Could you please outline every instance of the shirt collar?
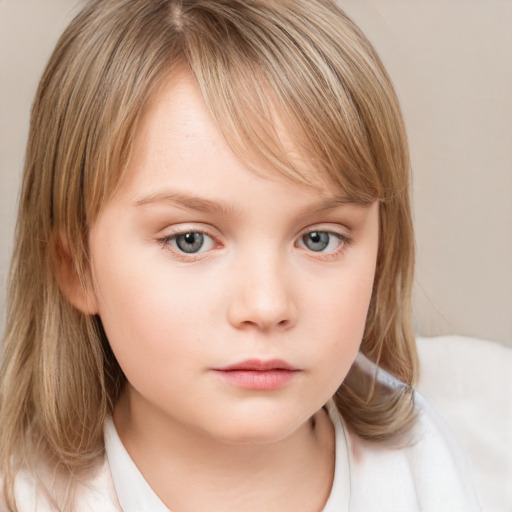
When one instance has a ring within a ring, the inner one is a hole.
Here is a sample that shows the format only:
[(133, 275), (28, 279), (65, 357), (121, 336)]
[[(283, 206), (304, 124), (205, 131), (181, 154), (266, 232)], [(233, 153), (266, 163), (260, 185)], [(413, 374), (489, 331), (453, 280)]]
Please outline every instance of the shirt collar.
[(111, 417), (109, 417), (106, 422), (104, 430), (105, 446), (106, 455), (110, 468), (115, 489), (117, 494), (118, 500), (124, 512), (170, 512), (168, 508), (164, 505), (145, 479), (131, 458), (118, 435), (115, 426)]
[(348, 512), (350, 508), (351, 482), (350, 475), (349, 450), (349, 441), (346, 434), (346, 429), (341, 415), (332, 398), (326, 405), (327, 411), (335, 429), (335, 465), (333, 482), (331, 492), (322, 512)]
[[(106, 454), (118, 500), (124, 512), (170, 512), (146, 481), (126, 450), (118, 434), (111, 416), (106, 421), (104, 432)], [(333, 401), (330, 400), (327, 405), (328, 414), (335, 428), (335, 470), (332, 488), (329, 498), (322, 512), (344, 512), (349, 510), (350, 492), (350, 473), (347, 440), (342, 418)]]

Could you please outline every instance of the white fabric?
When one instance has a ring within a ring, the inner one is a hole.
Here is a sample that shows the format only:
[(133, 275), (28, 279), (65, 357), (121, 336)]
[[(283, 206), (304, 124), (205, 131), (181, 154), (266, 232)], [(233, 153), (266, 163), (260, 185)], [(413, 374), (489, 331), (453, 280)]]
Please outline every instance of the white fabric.
[(168, 509), (154, 492), (142, 475), (126, 450), (119, 437), (111, 417), (106, 422), (105, 429), (105, 447), (106, 455), (111, 471), (112, 477), (117, 494), (119, 502), (124, 512), (168, 512)]
[(322, 512), (345, 512), (350, 511), (350, 502), (351, 490), (349, 445), (347, 431), (344, 425), (341, 417), (332, 401), (327, 404), (327, 409), (334, 426), (335, 432), (335, 466), (333, 483), (330, 495), (326, 503)]
[[(335, 428), (336, 453), (335, 458), (335, 472), (332, 490), (323, 512), (476, 512), (481, 510), (474, 495), (470, 478), (462, 456), (444, 425), (421, 397), (416, 395), (418, 421), (407, 438), (405, 447), (398, 448), (362, 440), (356, 436), (347, 428), (333, 403), (329, 402), (328, 411)], [(164, 505), (145, 480), (125, 449), (111, 419), (105, 425), (106, 458), (94, 469), (90, 479), (77, 487), (75, 512), (168, 512), (168, 508)], [(27, 474), (20, 474), (17, 480), (16, 493), (20, 512), (47, 512), (51, 510), (47, 500), (35, 489), (34, 481)], [(402, 385), (380, 369), (378, 377), (389, 385)], [(358, 362), (362, 368), (374, 373), (376, 367), (360, 356)]]
[(480, 493), (483, 509), (492, 512), (512, 512), (512, 349), (494, 342), (461, 336), (441, 336), (430, 338), (418, 338), (418, 345), (421, 367), (419, 390), (441, 413), (460, 440), (470, 460), (477, 487)]
[[(420, 395), (416, 393), (415, 400), (418, 417), (416, 425), (408, 434), (405, 447), (399, 449), (362, 440), (348, 431), (351, 487), (351, 512), (456, 512), (481, 510), (465, 457), (443, 420), (438, 416)], [(379, 368), (377, 375), (378, 380), (391, 387), (404, 386), (400, 382)], [(370, 375), (374, 375), (376, 371), (375, 365), (362, 356), (358, 356), (356, 364)]]
[[(481, 510), (473, 488), (473, 484), (464, 456), (446, 426), (420, 395), (416, 394), (418, 421), (406, 442), (406, 446), (399, 449), (361, 440), (346, 427), (333, 402), (328, 403), (328, 411), (335, 428), (336, 441), (335, 472), (332, 491), (322, 512), (475, 512)], [(168, 512), (168, 508), (161, 502), (138, 470), (121, 443), (111, 420), (106, 427), (106, 450), (119, 500), (125, 512), (151, 511)], [(401, 386), (400, 382), (379, 369), (378, 378), (391, 386)], [(362, 369), (373, 374), (377, 368), (365, 358), (360, 356), (358, 362)]]
[(462, 455), (453, 440), (445, 433), (442, 425), (421, 398), (417, 395), (419, 420), (415, 429), (413, 443), (403, 449), (388, 449), (382, 446), (376, 447), (351, 435), (351, 469), (352, 489), (351, 512), (456, 512), (481, 510), (474, 492), (472, 481)]
[[(335, 474), (332, 492), (322, 512), (471, 512), (480, 510), (472, 491), (472, 484), (460, 459), (457, 447), (442, 434), (443, 426), (418, 394), (419, 423), (413, 432), (418, 441), (402, 449), (387, 448), (363, 441), (349, 433), (332, 402), (328, 404), (329, 414), (335, 426), (336, 438), (336, 459)], [(118, 498), (124, 512), (170, 512), (156, 495), (137, 468), (124, 448), (110, 419), (106, 427), (106, 450)]]
[[(105, 444), (107, 458), (109, 462), (114, 484), (121, 507), (124, 512), (169, 512), (169, 510), (153, 491), (136, 466), (120, 440), (112, 420), (109, 419), (105, 427)], [(335, 476), (331, 494), (322, 512), (349, 512), (350, 489), (349, 470), (349, 459), (347, 451), (347, 441), (345, 435), (345, 430), (342, 425), (342, 421), (333, 404), (329, 404), (329, 412), (335, 426), (336, 445), (335, 468)]]

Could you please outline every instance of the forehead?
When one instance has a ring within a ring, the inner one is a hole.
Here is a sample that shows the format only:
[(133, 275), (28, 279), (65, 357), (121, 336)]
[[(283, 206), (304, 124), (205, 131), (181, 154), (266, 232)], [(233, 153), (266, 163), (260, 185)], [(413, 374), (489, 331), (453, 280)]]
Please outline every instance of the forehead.
[[(162, 78), (150, 97), (135, 133), (132, 151), (125, 178), (125, 183), (131, 183), (132, 188), (140, 188), (143, 184), (141, 180), (150, 178), (155, 183), (171, 174), (184, 173), (199, 176), (214, 183), (222, 178), (222, 174), (215, 170), (219, 161), (232, 168), (243, 167), (263, 179), (277, 180), (314, 189), (321, 197), (342, 196), (342, 188), (323, 170), (319, 160), (301, 148), (286, 116), (274, 113), (275, 129), (283, 150), (284, 162), (276, 158), (272, 159), (260, 154), (252, 141), (244, 145), (241, 152), (239, 146), (232, 144), (231, 138), (220, 130), (193, 76), (188, 70), (181, 68)], [(205, 174), (205, 164), (212, 170)]]

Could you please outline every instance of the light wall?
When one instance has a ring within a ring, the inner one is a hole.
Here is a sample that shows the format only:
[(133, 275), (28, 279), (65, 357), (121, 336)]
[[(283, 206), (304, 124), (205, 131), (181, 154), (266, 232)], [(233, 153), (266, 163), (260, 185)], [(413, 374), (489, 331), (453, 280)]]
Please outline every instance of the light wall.
[[(395, 83), (402, 102), (410, 137), (414, 178), (414, 193), (418, 256), (415, 297), (417, 330), (424, 335), (455, 333), (512, 344), (512, 29), (512, 2), (508, 0), (341, 0), (346, 11), (360, 24), (377, 48)], [(0, 0), (0, 310), (3, 317), (6, 273), (11, 250), (16, 205), (30, 106), (40, 74), (58, 35), (76, 10), (77, 2), (70, 0)]]
[(403, 106), (411, 144), (418, 257), (415, 297), (417, 328), (424, 335), (455, 333), (512, 344), (512, 2), (508, 0), (480, 0), (406, 1), (386, 0), (374, 1), (348, 0), (343, 2), (346, 9), (368, 34), (380, 53), (396, 85)]

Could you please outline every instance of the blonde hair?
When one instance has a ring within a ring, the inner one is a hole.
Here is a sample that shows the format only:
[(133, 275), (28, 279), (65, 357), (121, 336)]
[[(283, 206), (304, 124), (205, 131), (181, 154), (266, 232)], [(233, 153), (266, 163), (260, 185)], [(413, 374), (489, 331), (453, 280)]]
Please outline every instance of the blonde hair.
[(5, 470), (4, 487), (7, 505), (15, 510), (13, 483), (17, 469), (31, 466), (35, 453), (41, 454), (54, 467), (60, 467), (69, 475), (77, 475), (103, 452), (103, 424), (119, 397), (125, 378), (110, 349), (99, 318), (80, 313), (67, 300), (58, 285), (57, 268), (64, 252), (69, 255), (82, 282), (88, 266), (87, 230), (122, 179), (138, 122), (153, 89), (179, 64), (189, 66), (213, 116), (235, 153), (248, 164), (254, 155), (263, 157), (280, 171), (299, 180), (310, 181), (307, 174), (298, 169), (278, 136), (278, 123), (285, 123), (302, 153), (350, 197), (367, 204), (378, 199), (380, 211), (380, 241), (375, 282), (361, 349), (366, 356), (404, 382), (404, 388), (390, 389), (363, 377), (355, 365), (334, 397), (348, 424), (362, 437), (375, 440), (386, 439), (409, 428), (414, 418), (412, 386), (417, 376), (417, 358), (411, 323), (410, 298), (413, 270), (414, 248), (409, 199), (409, 160), (404, 126), (394, 88), (377, 54), (365, 36), (332, 0), (93, 0), (88, 2), (62, 35), (42, 77), (33, 107), (10, 280), (7, 319), (0, 379), (0, 464)]

